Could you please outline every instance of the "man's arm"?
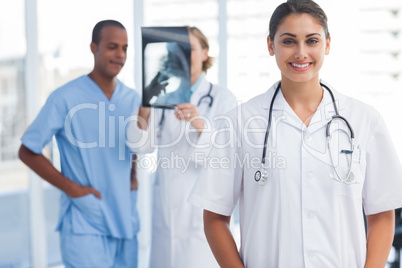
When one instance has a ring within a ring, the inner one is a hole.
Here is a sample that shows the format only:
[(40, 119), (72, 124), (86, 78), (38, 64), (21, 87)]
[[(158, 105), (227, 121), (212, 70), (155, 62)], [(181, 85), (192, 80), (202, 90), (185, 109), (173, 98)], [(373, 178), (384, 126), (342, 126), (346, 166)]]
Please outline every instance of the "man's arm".
[(137, 161), (138, 157), (137, 154), (133, 154), (132, 162), (131, 173), (131, 191), (138, 190), (137, 170)]
[(385, 267), (387, 260), (392, 244), (394, 236), (395, 224), (395, 214), (394, 210), (390, 210), (376, 214), (370, 215), (367, 216), (367, 254), (365, 268), (372, 268)]
[(215, 257), (220, 267), (225, 268), (244, 268), (237, 249), (236, 244), (232, 235), (230, 231), (230, 217), (228, 216), (221, 215), (205, 210), (204, 211), (204, 229), (208, 242)]
[(36, 154), (23, 145), (20, 146), (19, 153), (19, 157), (23, 163), (24, 163), (30, 168), (37, 174), (45, 180), (54, 186), (58, 188), (64, 192), (69, 196), (73, 198), (84, 196), (93, 193), (97, 198), (101, 199), (100, 193), (91, 187), (87, 186), (82, 186), (74, 182), (67, 178), (62, 174), (51, 164), (49, 160), (45, 158), (42, 154)]
[(148, 128), (148, 123), (151, 111), (151, 109), (147, 107), (140, 107), (139, 110), (138, 117), (138, 121), (137, 123), (139, 128), (143, 130), (147, 130)]

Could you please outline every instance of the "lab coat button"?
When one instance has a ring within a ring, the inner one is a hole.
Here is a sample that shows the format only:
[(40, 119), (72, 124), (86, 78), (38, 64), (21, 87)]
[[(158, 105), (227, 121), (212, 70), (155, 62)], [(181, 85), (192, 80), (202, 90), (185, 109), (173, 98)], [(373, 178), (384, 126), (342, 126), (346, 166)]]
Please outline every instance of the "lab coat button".
[(307, 218), (309, 219), (313, 219), (315, 216), (314, 212), (310, 211), (307, 213)]
[(307, 257), (311, 259), (312, 258), (314, 258), (315, 254), (313, 251), (308, 251), (307, 253)]
[(307, 178), (311, 180), (312, 179), (314, 178), (314, 174), (312, 172), (308, 172), (310, 173), (307, 173)]
[(313, 138), (311, 136), (307, 136), (305, 140), (307, 142), (311, 142)]

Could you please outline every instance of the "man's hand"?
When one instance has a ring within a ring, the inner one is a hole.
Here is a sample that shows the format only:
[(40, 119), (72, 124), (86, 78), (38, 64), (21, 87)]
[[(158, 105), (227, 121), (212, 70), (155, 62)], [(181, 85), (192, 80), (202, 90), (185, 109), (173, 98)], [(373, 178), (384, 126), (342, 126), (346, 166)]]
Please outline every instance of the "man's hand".
[(69, 196), (73, 198), (81, 197), (90, 194), (94, 194), (97, 198), (101, 199), (101, 196), (99, 192), (91, 187), (87, 186), (82, 186), (71, 180), (66, 177), (57, 170), (48, 159), (47, 159), (41, 154), (36, 154), (23, 145), (21, 145), (19, 152), (19, 157), (21, 160), (23, 162), (42, 178), (65, 193)]
[(74, 187), (73, 187), (71, 191), (65, 193), (72, 198), (77, 198), (85, 196), (90, 194), (94, 194), (98, 199), (102, 199), (100, 192), (89, 186), (84, 186), (76, 184), (78, 185)]
[(132, 161), (131, 174), (130, 182), (131, 188), (130, 186), (131, 191), (138, 190), (137, 170), (137, 161), (138, 157), (136, 153), (135, 155), (134, 153)]

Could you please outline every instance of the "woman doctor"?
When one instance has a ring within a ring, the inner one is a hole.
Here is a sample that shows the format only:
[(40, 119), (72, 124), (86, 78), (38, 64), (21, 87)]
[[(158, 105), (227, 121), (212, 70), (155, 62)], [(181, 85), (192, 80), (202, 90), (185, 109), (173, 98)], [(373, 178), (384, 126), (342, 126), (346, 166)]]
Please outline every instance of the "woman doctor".
[[(231, 120), (222, 120), (221, 127), (232, 131), (221, 131), (216, 138), (216, 144), (232, 144), (223, 148), (217, 146), (211, 150), (210, 156), (216, 162), (220, 159), (231, 159), (230, 163), (219, 169), (211, 167), (202, 172), (190, 196), (191, 202), (204, 208), (204, 222), (207, 239), (216, 258), (221, 267), (287, 267), (384, 267), (391, 247), (394, 231), (394, 209), (402, 206), (402, 172), (400, 163), (381, 116), (370, 106), (337, 92), (318, 78), (325, 56), (329, 54), (331, 40), (324, 11), (312, 0), (289, 0), (277, 7), (271, 18), (267, 40), (269, 54), (275, 57), (281, 76), (281, 81), (276, 83), (265, 93), (238, 107), (229, 113)], [(241, 245), (239, 253), (228, 227), (230, 215), (239, 199)], [(362, 206), (367, 220), (367, 237), (366, 235)], [(243, 160), (241, 166), (234, 158)]]
[(139, 113), (139, 127), (147, 131), (150, 137), (149, 141), (156, 141), (154, 147), (158, 148), (158, 165), (154, 187), (152, 230), (151, 260), (150, 267), (194, 268), (219, 267), (207, 243), (203, 229), (202, 209), (188, 203), (187, 199), (205, 159), (214, 127), (214, 118), (225, 113), (237, 105), (236, 97), (228, 90), (206, 81), (205, 74), (212, 64), (212, 58), (208, 56), (209, 47), (208, 40), (197, 27), (188, 27), (191, 49), (191, 96), (188, 102), (177, 105), (174, 110), (151, 109), (142, 107)]

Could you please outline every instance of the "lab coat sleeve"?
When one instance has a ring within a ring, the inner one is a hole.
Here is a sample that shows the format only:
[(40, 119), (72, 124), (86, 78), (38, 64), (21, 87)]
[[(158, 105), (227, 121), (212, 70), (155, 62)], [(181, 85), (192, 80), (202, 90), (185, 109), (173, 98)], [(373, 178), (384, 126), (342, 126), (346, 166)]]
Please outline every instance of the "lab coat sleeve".
[(237, 124), (232, 117), (221, 118), (216, 134), (213, 139), (213, 144), (205, 166), (203, 168), (198, 177), (195, 185), (189, 197), (189, 202), (206, 210), (219, 214), (229, 216), (231, 215), (235, 207), (242, 188), (243, 178), (243, 171), (241, 165), (238, 165), (236, 159), (241, 159), (241, 141), (238, 137), (236, 129)]
[(190, 159), (195, 163), (200, 164), (204, 162), (204, 158), (208, 155), (213, 145), (213, 138), (215, 134), (218, 131), (217, 122), (227, 117), (226, 113), (236, 107), (238, 103), (236, 97), (230, 91), (226, 90), (222, 92), (226, 93), (215, 97), (213, 108), (213, 112), (208, 118), (204, 117), (205, 126), (203, 131), (199, 137), (196, 144), (191, 151)]
[[(155, 135), (156, 130), (154, 128), (150, 127), (146, 130), (143, 130), (138, 127), (138, 120), (140, 120), (138, 116), (138, 111), (135, 111), (131, 116), (127, 129), (127, 145), (133, 153), (138, 153), (143, 154), (152, 153), (155, 149)], [(149, 126), (153, 126), (152, 125), (154, 116), (153, 115), (154, 111), (151, 111)]]
[(366, 215), (373, 214), (402, 207), (402, 167), (396, 151), (386, 127), (384, 120), (380, 117), (373, 131), (367, 146), (366, 153), (366, 177), (363, 189), (363, 203)]

